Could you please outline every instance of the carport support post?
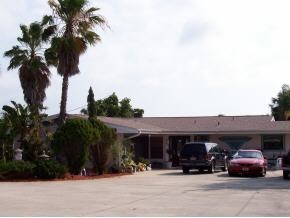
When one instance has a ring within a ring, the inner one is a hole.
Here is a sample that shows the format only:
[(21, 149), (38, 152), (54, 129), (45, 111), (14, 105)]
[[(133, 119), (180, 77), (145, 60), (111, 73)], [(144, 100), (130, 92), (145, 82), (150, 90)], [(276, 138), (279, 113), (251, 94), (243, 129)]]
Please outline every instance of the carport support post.
[(152, 135), (148, 134), (148, 158), (150, 162), (151, 160), (151, 136)]

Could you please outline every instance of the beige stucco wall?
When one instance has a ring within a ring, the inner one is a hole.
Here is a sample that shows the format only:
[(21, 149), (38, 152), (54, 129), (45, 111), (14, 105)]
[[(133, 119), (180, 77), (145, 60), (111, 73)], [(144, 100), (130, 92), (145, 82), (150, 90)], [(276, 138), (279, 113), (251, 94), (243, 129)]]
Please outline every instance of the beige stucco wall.
[[(246, 149), (262, 149), (262, 136), (259, 134), (254, 134), (250, 135), (245, 135), (251, 137), (252, 139), (245, 143), (241, 148)], [(263, 151), (263, 152), (268, 158), (277, 157), (286, 154), (290, 149), (290, 134), (287, 134), (285, 135), (284, 150), (280, 151)], [(219, 137), (226, 136), (224, 135), (210, 135), (210, 141), (217, 143), (223, 148), (228, 150), (229, 148), (230, 147), (223, 142), (219, 140)]]
[[(252, 138), (241, 147), (244, 149), (262, 149), (261, 146), (262, 142), (262, 138), (260, 134), (253, 134), (249, 135), (244, 135)], [(285, 135), (285, 139), (284, 150), (282, 151), (264, 151), (265, 155), (270, 158), (279, 156), (287, 153), (290, 149), (290, 134), (286, 134), (288, 135)], [(222, 134), (218, 134), (216, 135), (210, 135), (210, 141), (213, 142), (217, 143), (223, 148), (227, 150), (230, 150), (229, 146), (227, 145), (223, 142), (219, 140), (220, 137), (225, 136), (230, 136), (228, 135)], [(163, 135), (163, 156), (163, 161), (167, 161), (169, 160), (169, 156), (167, 152), (167, 150), (169, 147), (169, 136), (167, 135)], [(192, 141), (194, 140), (194, 135), (190, 135), (191, 142)], [(151, 159), (158, 161), (162, 160), (162, 159)], [(241, 134), (236, 134), (239, 135)]]

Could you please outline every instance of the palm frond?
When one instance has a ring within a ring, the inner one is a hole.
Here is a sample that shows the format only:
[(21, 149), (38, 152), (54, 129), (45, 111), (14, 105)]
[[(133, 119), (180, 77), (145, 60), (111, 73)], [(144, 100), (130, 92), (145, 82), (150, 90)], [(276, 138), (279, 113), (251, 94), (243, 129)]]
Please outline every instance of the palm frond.
[(29, 30), (29, 34), (31, 37), (31, 41), (34, 47), (38, 46), (40, 43), (42, 31), (42, 27), (41, 27), (40, 23), (36, 22), (34, 22), (30, 24)]
[(46, 49), (44, 53), (45, 59), (48, 65), (51, 66), (51, 65), (53, 66), (57, 66), (58, 62), (58, 56), (56, 52), (51, 48), (47, 48), (49, 49)]
[(18, 46), (13, 46), (12, 49), (8, 50), (9, 51), (4, 52), (4, 57), (11, 57), (15, 56), (26, 55), (28, 56), (29, 53), (27, 49), (22, 49)]
[(2, 108), (2, 110), (8, 114), (10, 114), (12, 116), (16, 117), (17, 116), (17, 112), (13, 107), (6, 105), (5, 104)]
[(9, 65), (7, 69), (9, 70), (18, 68), (19, 67), (24, 64), (24, 63), (28, 61), (28, 60), (27, 56), (23, 55), (18, 55), (20, 56), (15, 56), (12, 58), (11, 59), (9, 63)]
[(89, 8), (89, 9), (85, 11), (85, 14), (89, 16), (90, 15), (99, 10), (100, 10), (100, 8), (92, 7)]
[(99, 41), (101, 41), (101, 40), (100, 36), (96, 33), (92, 31), (86, 31), (83, 36), (85, 42), (90, 43), (88, 44), (93, 45)]
[(29, 43), (31, 39), (31, 37), (29, 35), (29, 31), (27, 26), (25, 25), (20, 25), (20, 28), (22, 32), (22, 37), (20, 38), (19, 36), (18, 41), (21, 43)]
[(108, 24), (107, 23), (104, 17), (100, 16), (101, 15), (98, 15), (94, 16), (90, 16), (89, 20), (91, 20), (89, 21), (99, 26), (104, 27), (104, 25)]
[(53, 25), (49, 26), (43, 30), (42, 36), (42, 40), (45, 42), (46, 42), (55, 34), (57, 29), (57, 25)]
[(41, 23), (41, 26), (45, 26), (49, 24), (49, 25), (53, 25), (54, 24), (54, 20), (52, 16), (50, 15), (47, 15), (43, 16)]

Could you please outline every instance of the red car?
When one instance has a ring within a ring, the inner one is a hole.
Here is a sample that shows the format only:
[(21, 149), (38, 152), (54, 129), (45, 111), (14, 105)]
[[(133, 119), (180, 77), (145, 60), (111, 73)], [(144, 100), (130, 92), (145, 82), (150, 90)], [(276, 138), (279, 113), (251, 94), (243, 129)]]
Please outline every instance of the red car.
[(263, 156), (262, 152), (258, 150), (239, 150), (233, 155), (233, 159), (229, 160), (228, 171), (228, 175), (230, 176), (247, 174), (248, 175), (255, 175), (264, 177), (266, 175), (267, 167), (267, 161)]

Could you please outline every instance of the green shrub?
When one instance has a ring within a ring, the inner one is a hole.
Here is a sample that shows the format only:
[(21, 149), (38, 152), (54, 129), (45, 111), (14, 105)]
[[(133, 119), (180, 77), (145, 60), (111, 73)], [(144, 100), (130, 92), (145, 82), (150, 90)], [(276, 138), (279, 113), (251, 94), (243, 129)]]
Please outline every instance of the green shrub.
[(147, 166), (149, 166), (150, 162), (149, 160), (142, 157), (140, 157), (139, 160), (139, 162), (143, 163)]
[(52, 143), (52, 147), (55, 152), (58, 156), (62, 156), (65, 157), (67, 166), (70, 173), (75, 174), (79, 174), (86, 161), (88, 160), (89, 152), (89, 146), (95, 137), (97, 137), (97, 134), (92, 127), (92, 125), (87, 120), (79, 119), (70, 119), (65, 122), (60, 128), (58, 128), (53, 137)]
[(90, 118), (91, 125), (92, 125), (95, 132), (99, 133), (100, 137), (95, 139), (91, 145), (90, 146), (91, 161), (92, 161), (94, 168), (100, 175), (104, 173), (104, 172), (107, 167), (107, 165), (109, 157), (111, 145), (115, 142), (116, 138), (116, 135), (114, 131), (108, 127), (102, 122), (96, 118), (92, 118), (91, 120)]
[(66, 167), (62, 165), (55, 161), (51, 160), (40, 160), (36, 162), (35, 161), (36, 166), (34, 169), (34, 174), (37, 178), (42, 179), (49, 179), (60, 178), (64, 178), (64, 176), (67, 171)]
[(14, 160), (6, 163), (2, 162), (0, 164), (0, 180), (19, 179), (29, 179), (34, 177), (33, 171), (34, 171), (35, 166), (33, 163), (24, 161), (18, 161)]

